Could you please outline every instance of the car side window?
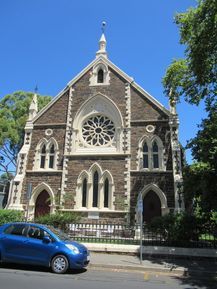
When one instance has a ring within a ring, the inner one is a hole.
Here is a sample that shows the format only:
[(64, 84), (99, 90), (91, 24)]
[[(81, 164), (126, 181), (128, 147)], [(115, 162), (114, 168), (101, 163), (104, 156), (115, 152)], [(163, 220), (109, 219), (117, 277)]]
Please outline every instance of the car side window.
[(7, 234), (22, 236), (25, 236), (26, 228), (25, 224), (13, 224), (11, 225), (5, 229), (4, 233)]
[(41, 229), (41, 228), (34, 226), (29, 226), (27, 233), (27, 236), (31, 238), (37, 239), (41, 239), (42, 240), (44, 236), (44, 230)]

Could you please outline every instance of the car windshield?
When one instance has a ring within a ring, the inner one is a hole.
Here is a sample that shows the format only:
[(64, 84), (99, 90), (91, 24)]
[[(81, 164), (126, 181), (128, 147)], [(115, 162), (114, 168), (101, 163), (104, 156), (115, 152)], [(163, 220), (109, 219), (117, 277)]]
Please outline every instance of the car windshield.
[(49, 230), (57, 236), (60, 240), (65, 241), (72, 241), (68, 235), (59, 229), (55, 228), (52, 226), (47, 226)]

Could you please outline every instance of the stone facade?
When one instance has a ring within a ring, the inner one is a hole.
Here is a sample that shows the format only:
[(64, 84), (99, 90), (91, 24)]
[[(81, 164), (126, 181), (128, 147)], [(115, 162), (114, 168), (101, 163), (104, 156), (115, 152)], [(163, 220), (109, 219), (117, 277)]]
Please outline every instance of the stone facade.
[[(178, 140), (178, 120), (174, 105), (170, 111), (166, 109), (156, 100), (141, 88), (128, 76), (111, 62), (107, 57), (105, 46), (106, 42), (103, 35), (96, 59), (68, 84), (64, 90), (41, 111), (37, 114), (37, 104), (31, 104), (31, 115), (27, 121), (24, 145), (19, 154), (17, 172), (16, 176), (11, 187), (8, 207), (12, 209), (25, 210), (29, 205), (28, 218), (33, 219), (36, 213), (43, 214), (43, 208), (47, 203), (39, 203), (38, 198), (45, 191), (49, 194), (50, 213), (58, 210), (74, 212), (81, 215), (85, 220), (97, 219), (115, 222), (134, 222), (136, 218), (138, 197), (142, 194), (144, 208), (148, 205), (148, 210), (143, 212), (144, 220), (149, 221), (152, 217), (183, 208), (183, 200), (178, 200), (178, 185), (182, 180), (180, 153), (180, 146)], [(31, 192), (26, 188), (31, 184)]]

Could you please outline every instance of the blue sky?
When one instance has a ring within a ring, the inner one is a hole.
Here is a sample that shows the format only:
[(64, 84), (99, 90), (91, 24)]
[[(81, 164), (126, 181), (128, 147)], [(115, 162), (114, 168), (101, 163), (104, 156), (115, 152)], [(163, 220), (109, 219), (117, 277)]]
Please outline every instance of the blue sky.
[[(164, 95), (161, 81), (166, 69), (174, 58), (179, 58), (183, 56), (184, 47), (179, 44), (179, 36), (178, 29), (174, 23), (174, 16), (176, 12), (184, 12), (188, 8), (196, 5), (196, 0), (136, 0), (132, 1), (122, 0), (112, 0), (106, 1), (90, 0), (0, 0), (0, 39), (1, 43), (0, 50), (0, 97), (18, 90), (33, 91), (37, 83), (39, 94), (55, 96), (73, 78), (95, 58), (95, 53), (98, 49), (98, 41), (101, 35), (101, 21), (107, 21), (106, 29), (107, 49), (110, 60), (129, 75), (133, 77), (137, 83), (168, 108), (168, 100)], [(197, 125), (205, 115), (202, 104), (198, 107), (187, 104), (183, 101), (177, 106), (180, 120), (180, 140), (183, 145), (191, 138), (195, 136)], [(191, 154), (187, 152), (187, 159), (191, 163)]]

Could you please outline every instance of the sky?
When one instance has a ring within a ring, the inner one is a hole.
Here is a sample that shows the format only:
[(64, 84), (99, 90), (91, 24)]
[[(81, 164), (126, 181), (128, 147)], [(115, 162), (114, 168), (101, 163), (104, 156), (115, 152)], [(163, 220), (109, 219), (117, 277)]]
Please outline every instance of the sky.
[[(184, 46), (179, 44), (179, 33), (178, 28), (174, 22), (174, 15), (179, 12), (185, 12), (188, 8), (196, 5), (196, 0), (109, 0), (105, 1), (93, 0), (0, 0), (0, 98), (16, 91), (33, 91), (37, 84), (39, 94), (45, 95), (56, 96), (67, 84), (72, 79), (92, 61), (98, 48), (98, 42), (102, 33), (101, 28), (102, 21), (106, 22), (105, 34), (107, 42), (107, 50), (109, 59), (122, 70), (130, 76), (134, 78), (135, 82), (141, 86), (168, 109), (168, 98), (163, 94), (162, 78), (173, 59), (181, 58), (184, 54)], [(181, 143), (184, 147), (187, 141), (195, 136), (198, 129), (198, 125), (205, 116), (204, 108), (202, 104), (198, 107), (190, 105), (182, 100), (177, 107), (180, 122), (179, 135)], [(187, 151), (186, 156), (188, 163), (192, 162), (191, 152)]]

